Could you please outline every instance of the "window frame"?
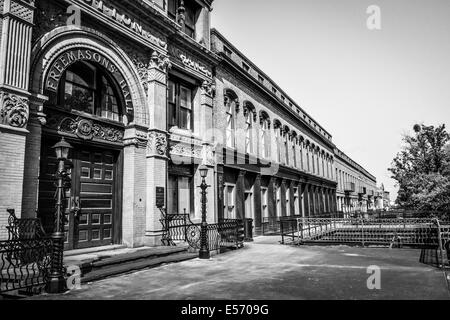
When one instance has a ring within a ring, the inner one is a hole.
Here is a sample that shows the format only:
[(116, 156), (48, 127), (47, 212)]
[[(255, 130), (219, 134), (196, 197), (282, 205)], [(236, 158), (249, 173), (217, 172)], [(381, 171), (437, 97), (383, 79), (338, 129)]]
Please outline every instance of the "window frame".
[[(56, 104), (67, 110), (69, 106), (71, 111), (91, 116), (98, 119), (122, 123), (124, 114), (123, 109), (124, 104), (122, 95), (118, 89), (118, 85), (113, 77), (106, 72), (103, 68), (96, 64), (85, 61), (78, 61), (66, 68), (61, 76), (56, 95)], [(66, 105), (65, 99), (66, 89), (66, 83), (70, 83), (72, 85), (92, 92), (93, 96), (92, 112), (88, 112), (72, 108), (70, 105)], [(93, 84), (94, 88), (82, 85), (70, 80), (67, 80), (67, 73), (68, 71), (73, 73), (79, 77), (77, 73), (72, 71), (71, 68), (76, 64), (84, 64), (86, 68), (92, 69), (94, 75)], [(115, 98), (117, 106), (117, 113), (112, 112), (111, 110), (105, 109), (104, 111), (109, 112), (112, 114), (117, 114), (118, 119), (117, 120), (110, 118), (101, 115), (102, 105), (106, 96), (112, 96), (107, 93), (107, 87), (103, 87), (103, 78), (105, 78), (106, 82), (113, 91), (112, 97)], [(99, 110), (100, 115), (96, 114)]]
[[(183, 130), (194, 131), (194, 112), (193, 112), (195, 96), (194, 91), (195, 89), (193, 85), (176, 77), (171, 76), (168, 82), (167, 117), (168, 119), (167, 126), (169, 130), (175, 126)], [(190, 118), (188, 123), (190, 127), (186, 128), (181, 126), (182, 121), (181, 118), (181, 113), (182, 109), (189, 110), (181, 105), (181, 87), (188, 89), (190, 92), (191, 97), (190, 102)], [(174, 85), (175, 93), (174, 91), (175, 102), (170, 101), (171, 97), (169, 95), (169, 88), (171, 85), (172, 82)], [(174, 112), (175, 116), (175, 124), (172, 123), (171, 112), (171, 107), (176, 107)]]

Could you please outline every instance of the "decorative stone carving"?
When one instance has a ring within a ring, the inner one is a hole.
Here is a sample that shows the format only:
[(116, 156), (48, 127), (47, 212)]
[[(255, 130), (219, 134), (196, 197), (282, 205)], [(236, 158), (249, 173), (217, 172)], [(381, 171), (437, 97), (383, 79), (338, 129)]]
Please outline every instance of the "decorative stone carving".
[(51, 2), (44, 1), (40, 1), (37, 5), (35, 12), (35, 26), (33, 27), (33, 31), (32, 40), (33, 42), (37, 39), (42, 35), (49, 31), (58, 27), (66, 25), (68, 15), (65, 8), (59, 8)]
[(94, 137), (100, 139), (112, 142), (121, 142), (123, 139), (123, 134), (122, 130), (94, 122), (90, 120), (81, 118), (74, 119), (69, 117), (62, 120), (58, 128), (58, 131), (75, 134), (81, 139), (86, 140), (92, 140)]
[(154, 51), (151, 57), (150, 62), (150, 67), (155, 67), (159, 69), (164, 72), (171, 68), (171, 64), (169, 59), (168, 57), (158, 53), (159, 52)]
[(0, 94), (1, 104), (0, 109), (0, 113), (1, 123), (12, 127), (23, 128), (26, 126), (29, 118), (29, 111), (28, 100), (20, 97), (16, 95), (4, 92)]
[(139, 77), (144, 88), (147, 93), (148, 90), (149, 68), (149, 67), (148, 63), (144, 63), (135, 58), (132, 60), (137, 69)]
[(139, 148), (146, 148), (147, 146), (147, 133), (146, 133), (136, 130), (131, 134), (125, 135), (124, 140), (124, 146), (128, 146), (133, 145)]
[(212, 82), (206, 80), (204, 81), (203, 81), (201, 89), (202, 89), (202, 93), (205, 94), (209, 95), (213, 97), (215, 96), (215, 84)]
[(166, 156), (167, 152), (167, 144), (168, 146), (166, 134), (162, 132), (152, 131), (148, 133), (148, 141), (147, 148), (148, 154), (153, 155)]
[(123, 128), (112, 126), (81, 117), (69, 116), (62, 113), (55, 112), (51, 112), (48, 117), (47, 122), (45, 126), (48, 128), (60, 131), (65, 133), (74, 135), (83, 140), (93, 140), (94, 138), (111, 142), (123, 142)]

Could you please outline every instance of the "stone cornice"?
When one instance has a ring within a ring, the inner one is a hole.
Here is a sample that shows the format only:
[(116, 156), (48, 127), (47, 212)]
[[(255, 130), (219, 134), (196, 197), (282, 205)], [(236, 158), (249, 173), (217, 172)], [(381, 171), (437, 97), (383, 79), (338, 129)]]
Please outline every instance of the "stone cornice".
[(325, 145), (332, 150), (335, 148), (335, 144), (327, 139), (321, 135), (315, 130), (310, 126), (300, 117), (293, 111), (289, 109), (284, 105), (282, 105), (277, 97), (273, 95), (273, 93), (255, 79), (249, 75), (243, 72), (239, 66), (232, 60), (222, 53), (219, 57), (220, 57), (221, 64), (225, 67), (231, 67), (235, 73), (245, 81), (251, 82), (255, 87), (266, 95), (270, 99), (274, 102), (280, 112), (288, 115), (290, 120), (297, 124), (299, 124), (301, 129), (304, 129), (304, 131), (323, 143)]

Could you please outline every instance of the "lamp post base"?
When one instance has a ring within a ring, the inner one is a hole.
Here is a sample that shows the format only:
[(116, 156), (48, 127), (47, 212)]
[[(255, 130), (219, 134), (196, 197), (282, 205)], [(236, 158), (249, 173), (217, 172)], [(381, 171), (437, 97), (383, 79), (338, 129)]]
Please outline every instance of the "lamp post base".
[(199, 258), (202, 259), (210, 259), (210, 253), (211, 252), (207, 251), (200, 250), (199, 253)]
[(50, 279), (47, 285), (46, 291), (51, 294), (55, 294), (62, 293), (65, 291), (65, 280), (63, 276), (54, 276), (56, 277), (50, 276)]

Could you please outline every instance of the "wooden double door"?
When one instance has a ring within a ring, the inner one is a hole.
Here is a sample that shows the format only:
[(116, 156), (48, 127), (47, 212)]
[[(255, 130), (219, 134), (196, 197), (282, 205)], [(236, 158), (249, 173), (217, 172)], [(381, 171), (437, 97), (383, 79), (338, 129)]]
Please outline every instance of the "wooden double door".
[[(119, 151), (83, 144), (78, 144), (74, 141), (69, 141), (74, 147), (69, 156), (68, 164), (71, 181), (71, 186), (65, 190), (65, 250), (101, 246), (121, 242), (121, 197), (122, 171)], [(54, 231), (55, 195), (56, 190), (54, 174), (57, 168), (57, 161), (52, 146), (57, 140), (49, 138), (44, 140), (42, 145), (41, 166), (39, 193), (39, 207), (38, 212), (48, 232)]]

